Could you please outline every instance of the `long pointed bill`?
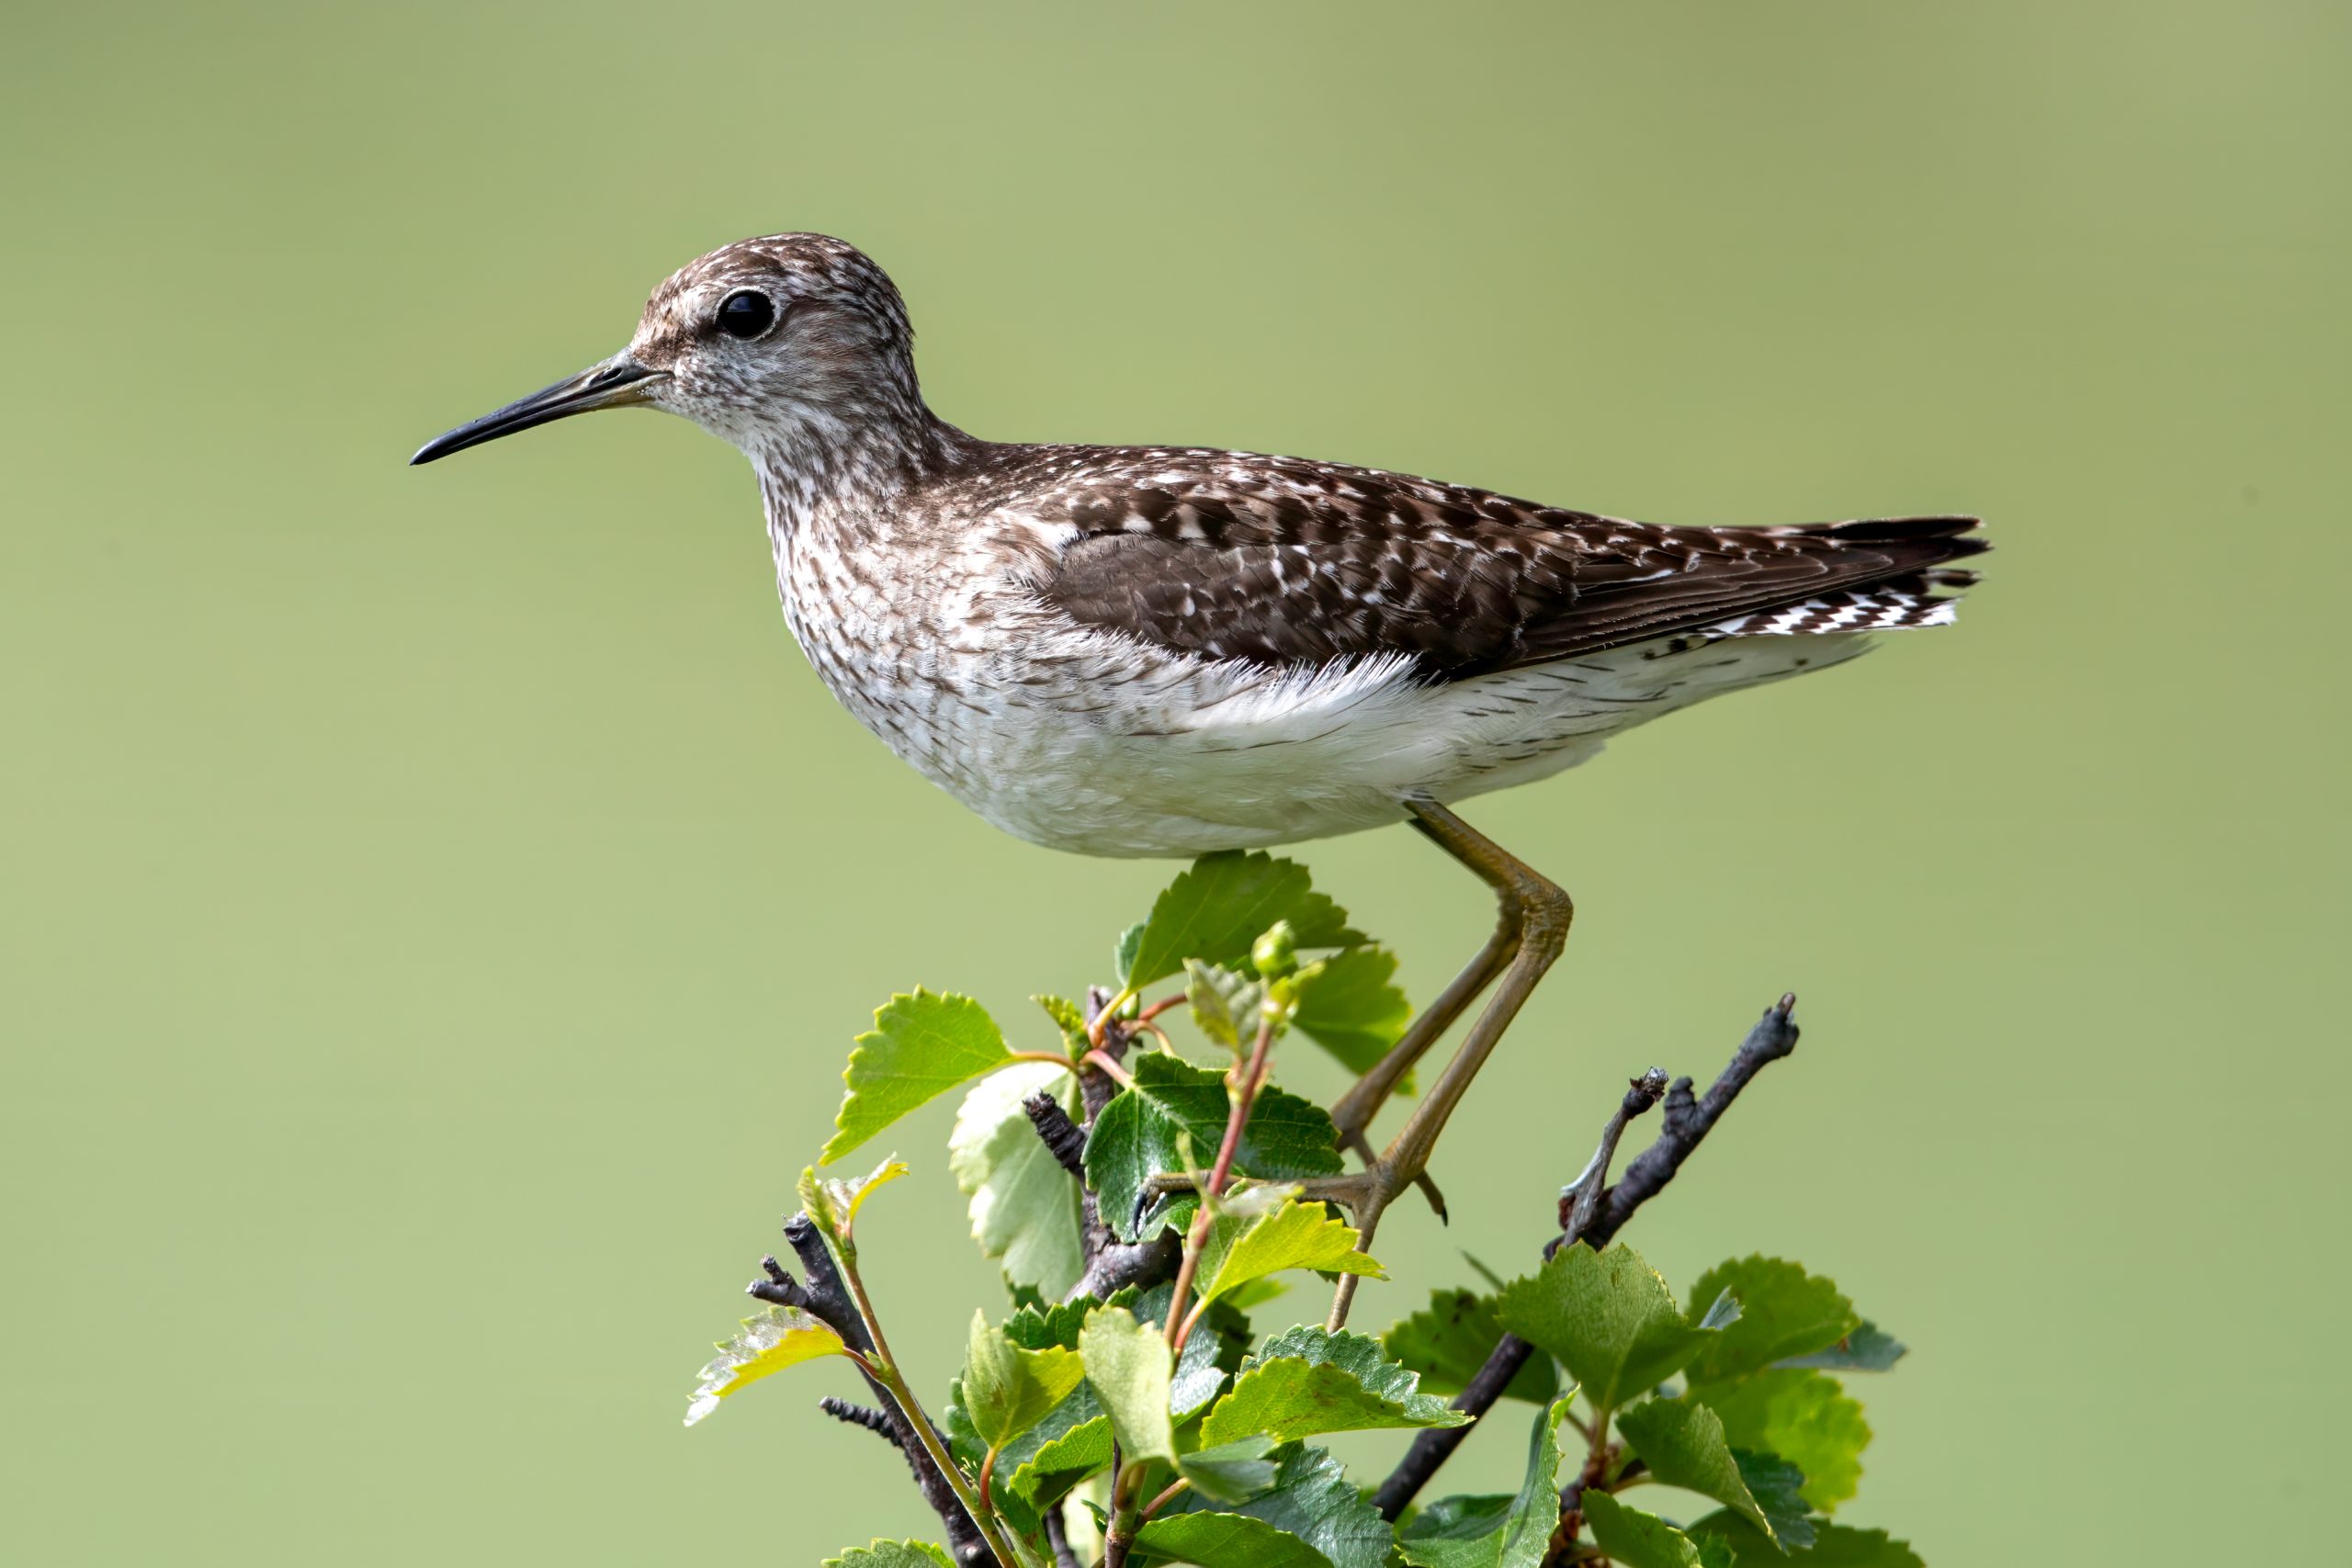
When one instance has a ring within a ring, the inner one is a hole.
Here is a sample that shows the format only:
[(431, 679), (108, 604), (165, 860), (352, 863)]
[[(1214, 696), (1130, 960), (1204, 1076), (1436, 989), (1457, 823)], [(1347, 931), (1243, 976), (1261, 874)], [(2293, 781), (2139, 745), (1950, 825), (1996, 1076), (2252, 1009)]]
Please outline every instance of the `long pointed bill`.
[(650, 385), (666, 373), (639, 365), (623, 354), (438, 436), (418, 450), (411, 459), (412, 466), (424, 464), (489, 441), (569, 416), (605, 408), (628, 406), (646, 401)]

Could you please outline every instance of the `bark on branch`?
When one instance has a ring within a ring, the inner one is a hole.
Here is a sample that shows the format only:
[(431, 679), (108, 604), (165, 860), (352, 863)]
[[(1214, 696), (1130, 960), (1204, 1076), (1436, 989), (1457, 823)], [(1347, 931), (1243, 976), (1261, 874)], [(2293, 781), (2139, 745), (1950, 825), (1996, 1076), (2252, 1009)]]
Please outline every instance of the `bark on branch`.
[[(1793, 1053), (1799, 1032), (1792, 1019), (1796, 998), (1790, 993), (1764, 1013), (1703, 1097), (1694, 1096), (1690, 1077), (1678, 1078), (1665, 1093), (1663, 1124), (1657, 1137), (1590, 1206), (1591, 1218), (1579, 1235), (1564, 1231), (1545, 1246), (1546, 1258), (1573, 1240), (1600, 1250), (1644, 1204), (1664, 1189), (1761, 1067)], [(1418, 1433), (1404, 1458), (1374, 1495), (1374, 1501), (1385, 1518), (1395, 1521), (1477, 1423)], [(1506, 1333), (1452, 1405), (1480, 1418), (1493, 1406), (1534, 1352), (1532, 1344)], [(1619, 1130), (1630, 1116), (1623, 1105), (1611, 1126)], [(1606, 1179), (1605, 1162), (1590, 1178), (1595, 1184)]]
[[(749, 1287), (754, 1297), (806, 1311), (833, 1329), (850, 1348), (870, 1357), (874, 1343), (819, 1229), (806, 1213), (796, 1213), (784, 1224), (784, 1234), (801, 1264), (805, 1283), (795, 1280), (772, 1258), (762, 1260), (767, 1278)], [(888, 1436), (906, 1458), (926, 1503), (943, 1519), (954, 1560), (973, 1568), (994, 1561), (987, 1540), (930, 1456), (909, 1416), (882, 1383), (868, 1374), (865, 1378)]]

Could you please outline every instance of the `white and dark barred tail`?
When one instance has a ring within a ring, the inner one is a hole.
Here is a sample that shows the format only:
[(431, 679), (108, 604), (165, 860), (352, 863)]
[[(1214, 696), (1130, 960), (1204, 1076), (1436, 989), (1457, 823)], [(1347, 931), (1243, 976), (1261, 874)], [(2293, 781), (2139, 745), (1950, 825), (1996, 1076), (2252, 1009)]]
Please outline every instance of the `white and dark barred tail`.
[[(1917, 569), (1865, 584), (1824, 592), (1780, 608), (1738, 615), (1705, 628), (1712, 637), (1734, 636), (1793, 636), (1897, 630), (1951, 625), (1956, 618), (1958, 593), (1977, 583), (1979, 574), (1968, 569), (1937, 565)], [(1962, 515), (1894, 519), (1870, 519), (1788, 531), (1843, 546), (1922, 545), (1939, 551), (1942, 561), (1984, 552), (1987, 542), (1973, 536), (1981, 520)]]
[(1942, 564), (1984, 552), (1990, 546), (1973, 533), (1981, 521), (1975, 517), (1935, 516), (1804, 525), (1759, 531), (1820, 557), (1833, 558), (1846, 552), (1875, 558), (1885, 574), (1775, 604), (1766, 604), (1670, 637), (1645, 651), (1645, 657), (1662, 657), (1733, 637), (1785, 637), (1867, 633), (1946, 626), (1955, 622), (1959, 594), (1980, 581), (1975, 570)]

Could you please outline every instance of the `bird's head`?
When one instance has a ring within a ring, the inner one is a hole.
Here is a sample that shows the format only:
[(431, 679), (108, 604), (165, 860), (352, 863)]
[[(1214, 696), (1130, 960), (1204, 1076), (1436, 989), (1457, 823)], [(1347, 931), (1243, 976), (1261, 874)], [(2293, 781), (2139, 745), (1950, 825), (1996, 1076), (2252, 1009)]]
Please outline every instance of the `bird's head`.
[(911, 329), (899, 291), (878, 265), (843, 241), (810, 233), (789, 233), (738, 242), (695, 261), (655, 288), (628, 348), (582, 372), (437, 437), (417, 452), (411, 462), (423, 463), (560, 418), (604, 408), (649, 405), (683, 415), (749, 452), (781, 445), (839, 444), (848, 434), (896, 426), (919, 427), (924, 417), (913, 367)]

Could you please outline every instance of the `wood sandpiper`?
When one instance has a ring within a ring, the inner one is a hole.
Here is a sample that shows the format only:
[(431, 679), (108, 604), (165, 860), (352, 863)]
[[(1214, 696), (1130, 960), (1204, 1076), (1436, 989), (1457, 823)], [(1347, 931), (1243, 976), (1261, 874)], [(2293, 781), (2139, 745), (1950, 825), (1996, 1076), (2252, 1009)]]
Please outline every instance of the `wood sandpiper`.
[[(974, 438), (933, 415), (919, 393), (908, 313), (890, 278), (860, 251), (832, 237), (797, 232), (747, 240), (695, 260), (656, 288), (626, 351), (436, 439), (414, 455), (418, 464), (576, 412), (642, 405), (682, 414), (745, 451), (758, 475), (786, 619), (828, 689), (899, 756), (991, 823), (1033, 842), (1098, 856), (1178, 856), (1289, 842), (1407, 820), (1487, 884), (1500, 903), (1498, 926), (1466, 968), (1332, 1111), (1343, 1140), (1369, 1164), (1314, 1193), (1348, 1202), (1366, 1235), (1395, 1195), (1419, 1176), (1446, 1118), (1564, 942), (1572, 910), (1566, 894), (1453, 814), (1462, 798), (1546, 777), (1594, 756), (1611, 735), (1703, 698), (1843, 662), (1867, 649), (1871, 633), (1946, 625), (1974, 574), (1951, 564), (1984, 549), (1973, 517), (1930, 516), (1728, 530), (1650, 525), (1344, 464), (1192, 447), (1003, 444)], [(1364, 1131), (1406, 1071), (1490, 987), (1493, 995), (1401, 1131), (1374, 1156)]]

